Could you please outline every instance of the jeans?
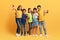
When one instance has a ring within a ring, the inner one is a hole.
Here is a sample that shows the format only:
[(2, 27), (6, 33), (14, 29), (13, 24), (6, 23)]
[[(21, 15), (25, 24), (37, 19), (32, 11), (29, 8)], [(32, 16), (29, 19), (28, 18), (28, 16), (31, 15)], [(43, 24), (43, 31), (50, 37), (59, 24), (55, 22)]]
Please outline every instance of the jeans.
[(27, 23), (29, 24), (29, 28), (28, 33), (31, 34), (31, 32), (30, 32), (32, 28), (32, 21), (31, 23)]
[(33, 24), (33, 27), (37, 26), (38, 28), (38, 21), (34, 21), (36, 22), (33, 22), (32, 26)]
[(24, 35), (26, 35), (26, 31), (25, 24), (27, 23), (22, 23), (22, 27), (24, 30)]
[(21, 24), (21, 18), (16, 18), (17, 28), (16, 33), (20, 34), (20, 32), (21, 28), (20, 30)]
[(42, 34), (42, 28), (43, 26), (45, 36), (46, 34), (46, 25), (44, 21), (40, 21), (39, 23), (40, 29), (40, 34)]

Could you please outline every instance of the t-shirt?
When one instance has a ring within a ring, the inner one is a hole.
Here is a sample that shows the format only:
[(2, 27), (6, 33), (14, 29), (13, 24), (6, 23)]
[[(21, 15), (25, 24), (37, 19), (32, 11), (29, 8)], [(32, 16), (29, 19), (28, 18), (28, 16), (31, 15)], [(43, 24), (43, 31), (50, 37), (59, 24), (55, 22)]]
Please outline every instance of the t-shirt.
[(33, 16), (33, 21), (35, 21), (33, 22), (38, 21), (38, 13), (34, 13)]
[(39, 12), (38, 10), (39, 17), (39, 21), (44, 21), (45, 19), (44, 20), (44, 15), (42, 10), (40, 10)]
[(20, 11), (17, 11), (16, 16), (16, 18), (22, 18), (22, 11), (18, 10)]
[(21, 21), (22, 23), (26, 23), (26, 19), (27, 17), (25, 13), (23, 13), (22, 16)]
[(31, 23), (33, 19), (32, 18), (32, 14), (30, 13), (28, 13), (28, 19), (29, 17), (28, 22)]

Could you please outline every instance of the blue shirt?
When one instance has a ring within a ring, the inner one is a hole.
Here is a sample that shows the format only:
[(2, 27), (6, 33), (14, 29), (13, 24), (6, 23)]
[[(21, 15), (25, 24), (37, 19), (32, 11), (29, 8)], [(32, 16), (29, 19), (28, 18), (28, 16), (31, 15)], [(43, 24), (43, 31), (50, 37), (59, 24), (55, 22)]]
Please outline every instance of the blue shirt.
[(27, 18), (26, 14), (23, 13), (22, 16), (21, 22), (24, 23), (26, 23), (26, 18)]

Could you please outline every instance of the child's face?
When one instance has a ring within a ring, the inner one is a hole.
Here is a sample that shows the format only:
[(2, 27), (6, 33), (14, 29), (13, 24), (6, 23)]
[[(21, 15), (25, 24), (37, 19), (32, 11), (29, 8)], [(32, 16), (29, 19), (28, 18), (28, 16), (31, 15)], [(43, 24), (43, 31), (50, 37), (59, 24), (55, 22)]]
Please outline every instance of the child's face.
[(41, 10), (41, 7), (37, 7), (38, 10)]
[(30, 14), (32, 11), (32, 9), (30, 9), (29, 12)]
[(26, 13), (26, 10), (24, 10), (23, 13)]
[(34, 13), (38, 12), (36, 11), (38, 10), (33, 10)]
[(21, 10), (22, 8), (22, 6), (18, 8)]

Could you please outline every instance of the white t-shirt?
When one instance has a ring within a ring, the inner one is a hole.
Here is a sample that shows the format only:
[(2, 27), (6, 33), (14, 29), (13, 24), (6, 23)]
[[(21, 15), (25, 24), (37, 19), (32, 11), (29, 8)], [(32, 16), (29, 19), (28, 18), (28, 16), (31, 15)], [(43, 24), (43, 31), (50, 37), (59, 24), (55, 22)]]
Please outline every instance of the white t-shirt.
[(33, 16), (33, 18), (38, 18), (38, 13), (34, 13)]
[(38, 17), (38, 13), (34, 13), (33, 16), (33, 20), (34, 22), (39, 20), (37, 19)]

